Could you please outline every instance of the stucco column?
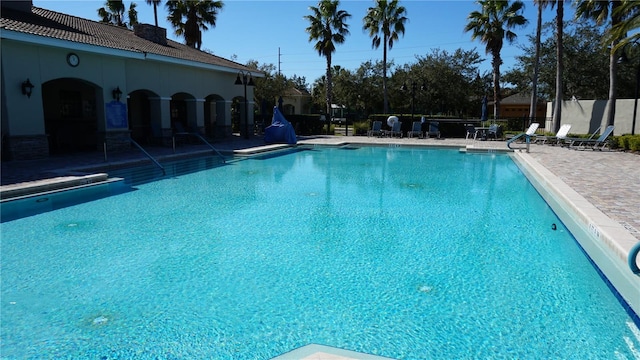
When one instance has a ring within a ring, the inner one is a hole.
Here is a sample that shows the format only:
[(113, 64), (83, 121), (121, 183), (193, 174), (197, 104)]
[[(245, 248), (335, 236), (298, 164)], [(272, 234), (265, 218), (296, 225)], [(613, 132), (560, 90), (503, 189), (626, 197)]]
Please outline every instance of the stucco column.
[(232, 101), (228, 100), (220, 100), (216, 102), (216, 136), (224, 138), (232, 136), (231, 113)]
[(172, 145), (172, 133), (170, 111), (170, 105), (171, 97), (149, 97), (151, 122), (153, 137), (160, 140), (163, 145), (170, 146)]

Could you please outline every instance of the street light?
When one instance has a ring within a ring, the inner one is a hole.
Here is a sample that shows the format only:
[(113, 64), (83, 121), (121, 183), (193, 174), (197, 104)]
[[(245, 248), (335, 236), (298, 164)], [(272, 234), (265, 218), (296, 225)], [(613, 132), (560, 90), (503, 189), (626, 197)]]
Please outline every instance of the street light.
[(245, 127), (245, 139), (249, 139), (248, 113), (247, 86), (255, 86), (250, 72), (239, 71), (234, 85), (244, 85), (244, 105)]
[[(414, 114), (415, 96), (416, 91), (418, 87), (417, 83), (411, 80), (411, 121), (413, 121)], [(408, 89), (405, 81), (401, 87), (400, 89), (401, 91), (405, 91)], [(419, 90), (424, 91), (422, 90), (426, 90), (426, 86), (424, 82), (423, 82)]]

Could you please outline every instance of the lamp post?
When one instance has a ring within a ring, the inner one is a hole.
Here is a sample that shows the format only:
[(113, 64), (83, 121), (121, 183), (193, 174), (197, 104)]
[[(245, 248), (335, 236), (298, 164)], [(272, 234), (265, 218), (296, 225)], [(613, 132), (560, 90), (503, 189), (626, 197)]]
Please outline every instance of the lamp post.
[(638, 101), (640, 80), (640, 64), (636, 64), (636, 81), (634, 98), (634, 102), (633, 115), (632, 122), (631, 135), (635, 135), (636, 116), (637, 114)]
[(234, 85), (244, 85), (244, 105), (245, 127), (245, 139), (249, 139), (248, 113), (247, 86), (255, 86), (250, 72), (245, 72), (241, 70), (238, 73), (237, 78)]
[[(413, 121), (414, 114), (415, 96), (416, 91), (418, 87), (417, 83), (413, 81), (412, 80), (410, 85), (411, 89), (411, 121)], [(401, 86), (400, 91), (405, 91), (408, 89), (406, 83), (406, 82)], [(424, 83), (419, 87), (421, 91), (426, 89), (426, 87)]]
[[(635, 135), (635, 130), (636, 120), (638, 101), (640, 82), (640, 59), (638, 59), (638, 64), (636, 64), (636, 80), (634, 96), (634, 104), (632, 121), (631, 132), (632, 135)], [(629, 63), (630, 61), (627, 54), (627, 47), (633, 44), (638, 44), (638, 39), (632, 43), (626, 45), (623, 49), (622, 54), (618, 60), (618, 63)]]

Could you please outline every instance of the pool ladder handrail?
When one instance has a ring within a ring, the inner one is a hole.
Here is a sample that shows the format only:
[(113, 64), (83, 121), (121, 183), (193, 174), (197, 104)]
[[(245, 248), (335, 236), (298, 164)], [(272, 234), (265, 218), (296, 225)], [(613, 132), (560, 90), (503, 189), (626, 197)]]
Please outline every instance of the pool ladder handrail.
[(640, 252), (640, 241), (639, 241), (632, 247), (629, 253), (628, 258), (628, 264), (633, 274), (640, 276), (640, 269), (637, 264), (637, 259)]
[(131, 143), (134, 145), (146, 155), (156, 166), (160, 168), (164, 176), (165, 174), (166, 176), (166, 171), (164, 167), (152, 156), (140, 145), (134, 140), (132, 139), (130, 139)]
[[(223, 163), (227, 162), (226, 161), (225, 157), (210, 143), (202, 136), (199, 133), (195, 132), (185, 132), (183, 133), (179, 133), (179, 135), (192, 135), (199, 139), (200, 140), (205, 144), (211, 148), (222, 160)], [(175, 134), (174, 133), (173, 140), (173, 150), (175, 154), (175, 145), (176, 143), (175, 138)]]
[(203, 142), (207, 145), (221, 158), (223, 163), (225, 163), (225, 157), (210, 143), (202, 136), (198, 133), (193, 133), (193, 135), (200, 139)]
[(527, 153), (531, 152), (530, 151), (530, 142), (531, 136), (526, 133), (521, 133), (508, 140), (506, 144), (508, 148), (513, 150), (518, 149), (522, 150), (524, 148), (512, 148), (511, 145), (514, 142), (518, 139), (524, 136), (525, 138), (526, 146), (525, 148)]

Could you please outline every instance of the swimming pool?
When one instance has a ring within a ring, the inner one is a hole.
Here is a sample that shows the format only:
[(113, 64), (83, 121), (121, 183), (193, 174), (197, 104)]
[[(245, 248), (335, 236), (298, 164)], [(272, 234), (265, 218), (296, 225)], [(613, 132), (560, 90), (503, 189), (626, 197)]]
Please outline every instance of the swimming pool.
[(320, 148), (234, 162), (212, 169), (170, 177), (136, 186), (136, 190), (2, 224), (2, 356), (8, 358), (179, 358), (268, 359), (304, 345), (315, 343), (401, 359), (436, 358), (639, 358), (640, 331), (568, 231), (508, 156), (400, 147), (355, 147), (351, 148)]

